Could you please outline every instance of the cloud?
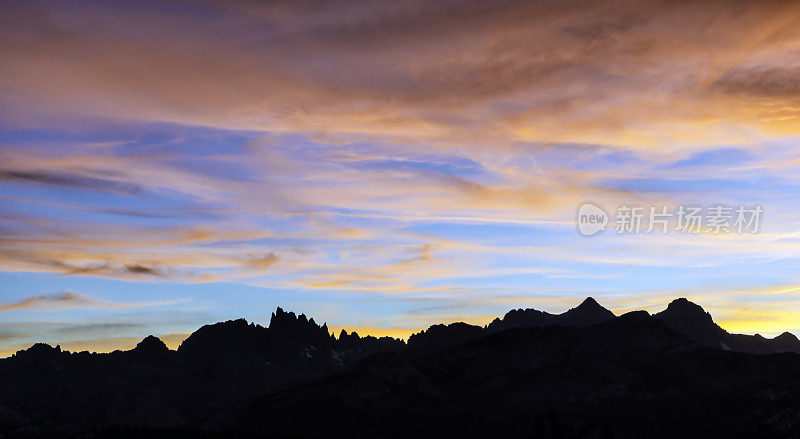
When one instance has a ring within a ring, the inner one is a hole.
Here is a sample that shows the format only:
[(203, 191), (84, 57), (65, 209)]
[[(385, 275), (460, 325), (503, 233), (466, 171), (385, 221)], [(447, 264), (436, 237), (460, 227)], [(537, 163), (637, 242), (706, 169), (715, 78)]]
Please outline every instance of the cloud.
[(274, 253), (268, 253), (264, 255), (254, 256), (249, 259), (245, 259), (245, 264), (250, 267), (255, 269), (262, 270), (266, 269), (277, 263), (279, 261), (279, 257)]
[(166, 277), (166, 275), (162, 270), (137, 264), (131, 265), (125, 265), (124, 267), (127, 272), (135, 274), (141, 274), (150, 275), (158, 277)]
[(99, 333), (107, 334), (111, 332), (125, 331), (129, 331), (133, 329), (146, 329), (144, 323), (122, 322), (102, 322), (100, 323), (85, 323), (70, 325), (66, 325), (57, 329), (56, 332), (62, 335), (90, 334)]
[[(767, 97), (790, 96), (793, 71), (782, 63), (797, 44), (798, 6), (790, 2), (753, 2), (733, 8), (725, 1), (639, 3), (634, 1), (505, 2), (374, 2), (368, 7), (337, 3), (336, 9), (323, 2), (260, 4), (249, 2), (188, 2), (168, 13), (153, 2), (142, 2), (134, 17), (113, 7), (92, 7), (89, 3), (72, 5), (68, 15), (58, 3), (5, 5), (0, 51), (6, 61), (0, 71), (10, 99), (54, 112), (79, 111), (88, 114), (189, 123), (228, 128), (310, 132), (357, 133), (438, 144), (511, 143), (515, 141), (596, 143), (593, 139), (632, 146), (680, 140), (681, 136), (662, 132), (666, 126), (702, 126), (693, 136), (710, 140), (720, 132), (708, 115), (770, 131), (774, 126), (742, 114), (765, 111), (754, 103), (695, 93), (709, 84), (726, 95), (746, 89)], [(743, 70), (738, 66), (759, 65)]]
[[(798, 120), (796, 52), (800, 46), (800, 6), (793, 2), (663, 1), (376, 1), (365, 4), (317, 1), (238, 1), (188, 0), (166, 10), (156, 1), (143, 0), (134, 8), (80, 1), (5, 2), (0, 7), (0, 205), (0, 270), (159, 283), (241, 283), (338, 299), (343, 295), (410, 296), (452, 300), (439, 308), (467, 318), (480, 307), (517, 306), (530, 295), (553, 307), (591, 293), (626, 294), (633, 282), (685, 283), (698, 288), (723, 276), (749, 283), (747, 268), (788, 277), (774, 260), (795, 266), (800, 245), (796, 239), (797, 148)], [(590, 241), (577, 238), (572, 225), (576, 206), (587, 199), (611, 209), (621, 204), (765, 203), (769, 234), (734, 238), (717, 236), (619, 237), (609, 233)], [(134, 301), (114, 303), (81, 296), (89, 304), (32, 297), (32, 309), (78, 306), (94, 309), (142, 305)], [(392, 325), (403, 330), (423, 323)]]
[(21, 335), (19, 332), (5, 329), (1, 329), (3, 330), (0, 330), (0, 342), (5, 343), (6, 343), (10, 340), (17, 338)]
[(17, 180), (54, 186), (82, 189), (86, 189), (107, 192), (116, 192), (131, 195), (137, 195), (143, 190), (140, 186), (133, 184), (126, 184), (107, 179), (93, 178), (81, 175), (60, 173), (52, 173), (36, 171), (0, 170), (0, 180)]
[(103, 300), (99, 300), (88, 296), (71, 292), (62, 292), (62, 293), (38, 295), (29, 297), (16, 302), (0, 305), (0, 312), (7, 311), (32, 310), (59, 310), (69, 308), (82, 308), (89, 309), (112, 308), (132, 308), (158, 306), (175, 303), (175, 301), (141, 302), (112, 302)]
[(753, 160), (755, 156), (745, 151), (735, 148), (723, 148), (713, 150), (705, 151), (693, 154), (686, 158), (663, 166), (668, 169), (673, 168), (690, 167), (713, 166), (722, 166), (726, 165), (730, 166), (737, 165)]
[(791, 68), (766, 65), (768, 66), (747, 66), (739, 67), (727, 72), (710, 86), (710, 90), (725, 93), (755, 98), (785, 98), (795, 101), (800, 100), (800, 67)]
[(93, 303), (88, 297), (70, 292), (56, 293), (58, 294), (32, 296), (17, 302), (0, 306), (0, 311), (10, 311), (30, 309), (60, 309), (64, 308), (84, 306)]

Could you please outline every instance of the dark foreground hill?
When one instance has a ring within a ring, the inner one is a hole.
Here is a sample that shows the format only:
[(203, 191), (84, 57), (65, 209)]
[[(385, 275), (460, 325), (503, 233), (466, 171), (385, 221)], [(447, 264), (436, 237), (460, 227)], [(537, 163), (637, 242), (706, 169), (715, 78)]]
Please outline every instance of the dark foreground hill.
[(40, 344), (0, 362), (0, 438), (232, 437), (496, 437), (501, 438), (800, 437), (800, 354), (800, 342), (789, 333), (772, 339), (726, 333), (700, 307), (683, 299), (675, 300), (665, 311), (651, 316), (642, 310), (617, 317), (589, 298), (583, 304), (559, 316), (532, 310), (515, 310), (484, 328), (465, 324), (436, 325), (410, 338), (408, 344), (389, 338), (362, 337), (344, 332), (337, 338), (308, 318), (278, 309), (267, 328), (237, 320), (205, 326), (190, 336), (177, 351), (171, 351), (156, 337), (147, 337), (134, 350), (107, 354), (71, 353)]

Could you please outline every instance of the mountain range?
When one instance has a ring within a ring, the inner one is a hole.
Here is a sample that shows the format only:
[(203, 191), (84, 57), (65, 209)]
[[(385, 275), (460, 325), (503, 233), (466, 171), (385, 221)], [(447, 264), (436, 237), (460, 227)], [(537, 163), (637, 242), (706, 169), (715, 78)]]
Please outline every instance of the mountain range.
[(678, 434), (691, 437), (792, 437), (800, 434), (800, 340), (788, 332), (774, 338), (726, 333), (701, 307), (683, 298), (672, 301), (664, 311), (651, 315), (642, 310), (616, 316), (589, 297), (579, 305), (559, 315), (533, 309), (514, 309), (484, 327), (464, 323), (438, 324), (409, 337), (408, 342), (388, 337), (364, 337), (343, 330), (337, 337), (305, 315), (276, 309), (266, 328), (240, 319), (202, 326), (173, 351), (155, 336), (148, 336), (133, 349), (105, 354), (66, 351), (40, 343), (0, 361), (0, 438), (77, 437), (433, 437), (674, 437)]

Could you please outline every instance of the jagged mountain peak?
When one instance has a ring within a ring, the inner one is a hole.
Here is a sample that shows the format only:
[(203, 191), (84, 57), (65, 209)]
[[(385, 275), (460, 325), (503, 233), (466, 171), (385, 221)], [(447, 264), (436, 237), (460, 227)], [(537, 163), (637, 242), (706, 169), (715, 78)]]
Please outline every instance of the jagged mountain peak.
[(17, 351), (16, 355), (17, 357), (38, 358), (48, 358), (59, 355), (62, 351), (60, 345), (54, 347), (46, 343), (35, 343), (29, 349)]
[(279, 306), (271, 316), (268, 331), (275, 342), (279, 339), (303, 340), (310, 343), (318, 343), (323, 344), (329, 341), (330, 335), (326, 324), (320, 326), (315, 322), (313, 318), (307, 318), (305, 314), (301, 314), (297, 315), (293, 312), (286, 312)]
[(149, 353), (160, 353), (169, 351), (169, 349), (163, 341), (153, 335), (149, 335), (136, 345), (136, 347), (132, 350), (136, 352)]
[(800, 341), (793, 333), (785, 332), (766, 342), (769, 343), (774, 351), (779, 352), (800, 352)]
[(684, 298), (679, 298), (670, 302), (665, 310), (654, 315), (664, 318), (668, 318), (674, 320), (678, 319), (687, 320), (694, 320), (708, 324), (714, 324), (712, 316), (699, 305)]
[(344, 328), (340, 332), (339, 336), (339, 340), (358, 340), (361, 338), (357, 332), (356, 331), (352, 331), (352, 333), (348, 333)]
[(547, 326), (551, 325), (585, 327), (592, 326), (616, 318), (612, 312), (601, 305), (592, 297), (587, 297), (577, 306), (561, 314), (552, 314), (534, 309), (515, 309), (508, 311), (502, 319), (495, 319), (488, 325), (487, 329), (493, 332), (501, 330), (519, 327), (528, 327)]
[(669, 303), (666, 309), (658, 313), (654, 314), (654, 317), (662, 320), (666, 325), (675, 330), (688, 336), (692, 339), (711, 346), (718, 347), (722, 346), (727, 334), (722, 328), (715, 324), (711, 315), (700, 306), (690, 301), (686, 298), (678, 298)]
[(517, 327), (527, 327), (544, 326), (554, 324), (554, 320), (555, 316), (546, 312), (529, 308), (527, 309), (513, 309), (507, 312), (502, 319), (495, 319), (486, 327), (489, 331), (494, 332)]
[(305, 314), (296, 314), (290, 311), (284, 311), (281, 307), (277, 307), (275, 312), (272, 313), (268, 327), (271, 329), (284, 326), (312, 326), (317, 327), (317, 325), (313, 318), (309, 319)]
[(270, 327), (275, 323), (279, 321), (296, 320), (297, 318), (294, 312), (286, 312), (282, 307), (277, 307), (275, 311), (271, 315), (269, 327)]
[(699, 305), (695, 303), (684, 297), (683, 297), (672, 300), (668, 305), (666, 309), (681, 310), (701, 311), (704, 313), (706, 313), (704, 309)]
[(679, 298), (670, 302), (665, 310), (654, 315), (673, 320), (679, 319), (684, 320), (693, 320), (707, 324), (714, 324), (712, 316), (699, 305), (685, 298)]
[(573, 308), (562, 314), (557, 316), (557, 324), (565, 326), (569, 326), (586, 327), (595, 325), (615, 318), (615, 315), (609, 310), (600, 305), (593, 297), (587, 297), (581, 304)]
[(59, 344), (54, 347), (49, 344), (45, 343), (34, 343), (30, 348), (26, 350), (26, 352), (33, 353), (61, 353), (61, 348)]
[(411, 335), (408, 340), (408, 346), (411, 351), (417, 354), (429, 353), (438, 350), (453, 346), (479, 337), (485, 334), (486, 329), (480, 326), (472, 325), (462, 322), (455, 322), (447, 325), (443, 324), (436, 324), (431, 326), (426, 330)]
[(238, 351), (257, 351), (264, 343), (266, 329), (262, 327), (248, 322), (244, 319), (236, 319), (203, 326), (186, 338), (178, 348), (178, 352), (188, 355), (206, 356), (209, 352), (218, 355), (223, 355)]
[(592, 297), (590, 296), (585, 299), (584, 300), (577, 308), (591, 307), (594, 308), (602, 308), (602, 306)]
[(613, 313), (601, 305), (592, 297), (587, 297), (576, 307), (569, 309), (565, 314), (572, 312), (595, 313), (600, 313), (606, 316), (614, 317)]

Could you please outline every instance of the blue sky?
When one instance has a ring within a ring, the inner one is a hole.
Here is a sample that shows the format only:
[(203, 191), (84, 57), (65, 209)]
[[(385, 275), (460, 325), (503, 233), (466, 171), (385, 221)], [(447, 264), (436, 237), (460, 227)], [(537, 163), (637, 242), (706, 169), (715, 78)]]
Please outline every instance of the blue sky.
[[(460, 3), (375, 2), (369, 9), (343, 5), (197, 1), (170, 3), (8, 2), (0, 9), (0, 221), (0, 354), (6, 355), (38, 341), (97, 351), (129, 347), (148, 334), (157, 334), (174, 347), (199, 325), (239, 317), (263, 324), (277, 305), (307, 314), (335, 329), (404, 337), (433, 323), (456, 321), (484, 324), (511, 308), (528, 307), (561, 312), (590, 295), (618, 313), (633, 309), (661, 310), (672, 298), (687, 297), (703, 305), (728, 330), (769, 335), (800, 330), (800, 277), (798, 273), (798, 93), (800, 36), (797, 5), (749, 5), (738, 12), (721, 3), (631, 5), (626, 2), (478, 3), (467, 9)], [(574, 222), (577, 207), (589, 200), (613, 215), (618, 206), (763, 206), (758, 234), (615, 234), (612, 228), (590, 238), (579, 235)]]

